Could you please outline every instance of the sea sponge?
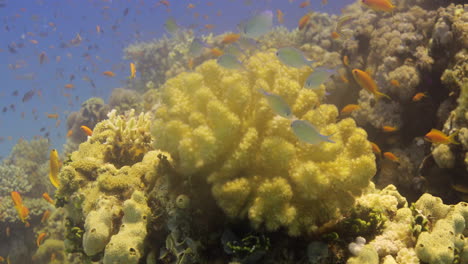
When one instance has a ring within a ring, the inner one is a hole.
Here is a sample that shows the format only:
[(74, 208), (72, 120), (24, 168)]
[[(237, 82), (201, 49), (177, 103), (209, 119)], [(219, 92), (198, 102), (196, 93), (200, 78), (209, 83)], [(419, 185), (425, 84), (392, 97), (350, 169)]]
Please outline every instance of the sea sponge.
[[(168, 80), (161, 90), (161, 104), (156, 110), (152, 129), (156, 148), (169, 152), (175, 163), (175, 171), (187, 177), (205, 177), (212, 186), (212, 192), (219, 206), (232, 218), (249, 218), (254, 227), (266, 226), (268, 230), (275, 230), (281, 227), (287, 227), (290, 234), (298, 235), (339, 216), (353, 204), (353, 196), (358, 195), (368, 184), (376, 169), (374, 157), (365, 131), (357, 127), (354, 121), (348, 118), (337, 122), (338, 111), (334, 105), (319, 105), (319, 100), (324, 94), (323, 88), (314, 91), (302, 88), (304, 82), (310, 72), (309, 68), (295, 69), (287, 67), (279, 62), (273, 52), (255, 54), (243, 63), (247, 71), (226, 70), (212, 60), (197, 67), (194, 72), (180, 74), (175, 78)], [(293, 114), (314, 124), (323, 135), (334, 135), (330, 138), (336, 142), (312, 145), (299, 141), (290, 128), (291, 121), (275, 115), (262, 94), (258, 92), (259, 88), (282, 96), (291, 107)]]
[(106, 247), (103, 262), (105, 264), (121, 263), (136, 264), (143, 255), (144, 247), (143, 247), (145, 238), (147, 233), (146, 226), (149, 219), (150, 209), (147, 205), (144, 193), (140, 191), (135, 191), (132, 195), (131, 199), (127, 200), (123, 203), (123, 211), (124, 215), (122, 219), (122, 223), (117, 234), (112, 236)]
[(113, 217), (118, 216), (120, 209), (119, 202), (115, 197), (109, 196), (107, 197), (103, 196), (96, 202), (97, 204), (96, 209), (90, 212), (86, 217), (85, 226), (84, 224), (85, 231), (83, 238), (83, 247), (84, 251), (88, 256), (92, 256), (97, 254), (101, 252), (105, 247), (110, 239), (112, 227), (112, 221)]

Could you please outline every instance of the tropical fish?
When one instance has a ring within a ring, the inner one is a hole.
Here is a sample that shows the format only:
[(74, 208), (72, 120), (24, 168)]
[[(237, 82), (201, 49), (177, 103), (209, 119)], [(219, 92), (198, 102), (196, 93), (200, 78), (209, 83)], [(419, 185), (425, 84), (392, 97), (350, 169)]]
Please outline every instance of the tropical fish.
[(14, 204), (19, 216), (20, 220), (28, 226), (29, 226), (29, 223), (27, 221), (27, 220), (29, 216), (29, 209), (23, 205), (21, 196), (18, 192), (14, 191), (10, 193)]
[(259, 93), (260, 91), (265, 97), (266, 98), (269, 105), (275, 113), (285, 118), (289, 119), (293, 117), (292, 112), (289, 106), (285, 100), (280, 96), (272, 93), (269, 93), (262, 89), (259, 89)]
[(266, 10), (248, 20), (242, 28), (242, 32), (244, 35), (246, 37), (255, 39), (269, 32), (273, 26), (273, 12), (270, 10)]
[(395, 7), (390, 0), (362, 0), (362, 3), (369, 8), (375, 11), (381, 11), (388, 12), (392, 12)]
[(417, 102), (421, 100), (423, 98), (427, 96), (427, 94), (423, 92), (418, 92), (420, 93), (415, 94), (412, 99), (413, 102)]
[(51, 119), (58, 119), (58, 114), (54, 113), (55, 114), (47, 114), (47, 117)]
[(398, 128), (394, 126), (383, 126), (382, 129), (383, 132), (394, 132), (398, 130)]
[(393, 78), (390, 82), (391, 85), (396, 87), (400, 87), (400, 84), (398, 80), (394, 79)]
[(174, 18), (168, 18), (165, 22), (164, 26), (167, 32), (172, 35), (175, 35), (179, 29), (179, 27), (176, 22)]
[(110, 77), (114, 77), (115, 75), (115, 73), (111, 71), (105, 71), (104, 70), (103, 75)]
[(301, 51), (295, 48), (291, 47), (285, 47), (277, 50), (276, 55), (281, 62), (286, 65), (291, 67), (300, 68), (304, 66), (310, 66), (310, 64), (314, 62), (309, 60), (303, 55)]
[(343, 65), (347, 67), (349, 67), (349, 57), (346, 55), (344, 55), (343, 58)]
[(306, 26), (309, 21), (311, 17), (310, 14), (307, 14), (305, 15), (299, 19), (298, 23), (298, 27), (300, 31), (301, 30)]
[(194, 38), (189, 48), (189, 54), (193, 57), (197, 57), (201, 55), (202, 55), (204, 49), (208, 47), (207, 46), (202, 40), (198, 38)]
[(352, 72), (353, 76), (356, 81), (360, 86), (362, 88), (372, 93), (377, 100), (381, 97), (385, 97), (391, 100), (391, 98), (387, 95), (378, 91), (377, 85), (373, 79), (367, 72), (357, 69), (353, 69)]
[(284, 13), (279, 9), (276, 10), (276, 11), (278, 23), (281, 24), (285, 23), (284, 22)]
[(221, 55), (217, 60), (217, 64), (227, 69), (242, 69), (243, 67), (242, 63), (237, 59), (237, 57), (231, 54), (226, 54), (228, 53)]
[(321, 84), (322, 84), (334, 74), (336, 73), (336, 70), (319, 67), (315, 68), (313, 72), (309, 75), (304, 84), (304, 88), (309, 89), (316, 90), (314, 89), (319, 89)]
[(224, 53), (223, 51), (217, 48), (214, 48), (210, 50), (210, 53), (215, 56), (218, 57), (223, 55)]
[(56, 149), (52, 149), (50, 155), (50, 166), (49, 179), (53, 186), (57, 188), (58, 188), (60, 184), (59, 185), (58, 175), (60, 166), (59, 161), (59, 157), (58, 152)]
[(226, 34), (223, 38), (221, 42), (221, 43), (226, 44), (230, 44), (236, 42), (240, 38), (240, 34), (232, 33), (228, 33), (230, 34)]
[(291, 125), (293, 132), (299, 140), (312, 144), (317, 144), (323, 142), (325, 142), (336, 143), (329, 138), (332, 136), (327, 136), (320, 134), (317, 130), (312, 124), (305, 120), (301, 120), (297, 119), (292, 122)]
[(37, 238), (36, 241), (36, 245), (39, 247), (42, 243), (47, 234), (46, 232), (42, 232), (44, 233), (40, 233)]
[(47, 192), (44, 192), (42, 195), (43, 198), (48, 202), (53, 205), (55, 205), (55, 203), (52, 198), (51, 198)]
[(352, 112), (361, 108), (360, 105), (356, 104), (349, 104), (345, 106), (344, 106), (340, 112), (342, 114), (350, 114)]
[(92, 130), (88, 127), (84, 125), (80, 127), (84, 133), (88, 136), (92, 136)]
[(47, 56), (45, 52), (41, 52), (39, 55), (39, 61), (41, 65), (47, 60)]
[(332, 39), (339, 39), (340, 38), (340, 34), (338, 32), (334, 31), (332, 31), (330, 35)]
[(301, 2), (299, 6), (300, 8), (304, 8), (309, 6), (310, 4), (310, 0), (306, 0), (306, 1)]
[(379, 157), (381, 154), (381, 150), (378, 145), (373, 142), (370, 142), (372, 149), (373, 153), (378, 155)]
[(386, 159), (396, 162), (399, 162), (399, 158), (394, 154), (391, 152), (384, 152), (383, 155)]
[(457, 131), (449, 136), (446, 135), (446, 134), (439, 130), (434, 128), (424, 136), (424, 139), (432, 143), (439, 144), (460, 144), (459, 142), (455, 141), (455, 137), (458, 133), (458, 131)]
[(72, 136), (73, 132), (72, 128), (71, 130), (70, 128), (67, 132), (66, 137), (68, 137)]
[(41, 219), (41, 223), (45, 223), (48, 219), (50, 217), (51, 211), (49, 210), (48, 210), (44, 211), (44, 212)]
[(64, 87), (64, 88), (69, 89), (73, 89), (74, 88), (74, 84), (69, 83), (71, 84), (66, 84)]
[(130, 64), (130, 76), (127, 78), (132, 79), (134, 79), (136, 76), (136, 67), (134, 63), (132, 61)]
[(34, 96), (35, 92), (35, 90), (30, 90), (24, 94), (22, 100), (23, 103), (28, 101)]

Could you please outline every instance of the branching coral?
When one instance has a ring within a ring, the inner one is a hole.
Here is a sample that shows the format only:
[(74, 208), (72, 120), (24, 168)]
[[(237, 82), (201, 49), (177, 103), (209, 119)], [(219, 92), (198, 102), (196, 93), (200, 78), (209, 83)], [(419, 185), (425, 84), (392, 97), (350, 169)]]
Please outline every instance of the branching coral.
[[(207, 177), (208, 182), (212, 184), (212, 192), (220, 207), (231, 217), (248, 217), (255, 228), (264, 225), (271, 231), (286, 226), (291, 234), (313, 231), (318, 226), (339, 216), (353, 202), (353, 195), (359, 194), (362, 188), (366, 187), (375, 172), (375, 163), (365, 131), (357, 127), (351, 118), (337, 122), (338, 110), (332, 105), (318, 105), (323, 89), (315, 91), (301, 88), (309, 69), (292, 69), (281, 65), (272, 52), (257, 54), (245, 62), (246, 72), (224, 70), (212, 60), (202, 64), (192, 73), (185, 73), (167, 81), (162, 90), (161, 106), (156, 110), (153, 128), (156, 148), (170, 152), (176, 163), (175, 170), (188, 177)], [(280, 95), (290, 104), (295, 115), (312, 123), (324, 134), (333, 135), (334, 144), (328, 143), (309, 145), (298, 140), (289, 128), (290, 120), (276, 117), (261, 94), (259, 88)]]

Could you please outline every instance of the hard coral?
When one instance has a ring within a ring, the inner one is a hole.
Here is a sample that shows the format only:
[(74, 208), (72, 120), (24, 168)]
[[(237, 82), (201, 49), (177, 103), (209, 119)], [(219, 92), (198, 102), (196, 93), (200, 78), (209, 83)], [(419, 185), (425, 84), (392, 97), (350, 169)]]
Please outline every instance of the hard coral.
[[(155, 137), (155, 147), (170, 153), (176, 164), (175, 168), (181, 174), (188, 177), (205, 177), (211, 185), (215, 199), (228, 216), (235, 218), (248, 217), (255, 227), (266, 226), (270, 231), (286, 226), (290, 234), (296, 235), (312, 231), (318, 226), (336, 218), (353, 203), (353, 196), (358, 195), (368, 184), (376, 169), (374, 159), (365, 131), (357, 127), (352, 119), (343, 119), (337, 123), (338, 111), (334, 105), (317, 105), (324, 92), (323, 88), (316, 91), (301, 89), (310, 69), (292, 69), (281, 64), (272, 52), (256, 54), (245, 62), (246, 72), (225, 70), (212, 60), (200, 65), (193, 73), (184, 73), (166, 82), (161, 91), (161, 105), (156, 111), (152, 130)], [(275, 115), (261, 94), (259, 88), (282, 96), (290, 105), (296, 117), (310, 121), (324, 134), (331, 135), (335, 143), (307, 144), (298, 140), (290, 129), (290, 121)]]

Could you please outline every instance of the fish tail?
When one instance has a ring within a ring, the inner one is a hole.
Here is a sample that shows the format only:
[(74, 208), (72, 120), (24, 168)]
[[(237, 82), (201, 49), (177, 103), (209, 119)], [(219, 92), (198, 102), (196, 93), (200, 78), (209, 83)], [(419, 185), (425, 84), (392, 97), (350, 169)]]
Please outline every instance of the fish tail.
[(380, 92), (377, 92), (375, 93), (376, 97), (377, 100), (381, 98), (382, 97), (384, 97), (390, 100), (392, 100), (391, 97), (385, 94)]
[(448, 139), (450, 143), (455, 144), (459, 144), (461, 143), (457, 141), (456, 142), (455, 137), (458, 135), (459, 131), (458, 129), (457, 131), (450, 135), (449, 135)]

